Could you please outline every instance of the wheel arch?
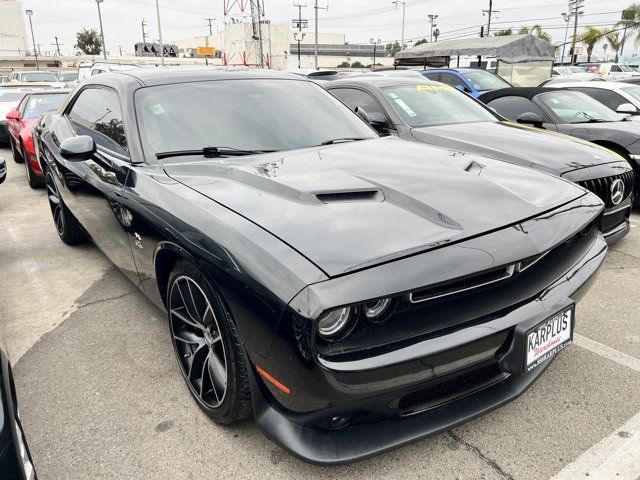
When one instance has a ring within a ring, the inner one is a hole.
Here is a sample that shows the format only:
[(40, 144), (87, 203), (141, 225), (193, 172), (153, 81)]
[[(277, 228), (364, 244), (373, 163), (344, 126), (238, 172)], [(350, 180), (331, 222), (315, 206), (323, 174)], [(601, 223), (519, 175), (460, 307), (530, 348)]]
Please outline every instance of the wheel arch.
[(629, 152), (626, 148), (619, 144), (615, 142), (608, 140), (594, 140), (592, 143), (608, 149), (613, 151), (624, 156), (627, 161), (630, 161)]
[(180, 260), (186, 260), (196, 265), (198, 264), (195, 258), (188, 252), (177, 244), (169, 241), (163, 241), (156, 246), (153, 257), (154, 269), (156, 277), (157, 287), (163, 304), (167, 307), (167, 293), (169, 277), (176, 263)]

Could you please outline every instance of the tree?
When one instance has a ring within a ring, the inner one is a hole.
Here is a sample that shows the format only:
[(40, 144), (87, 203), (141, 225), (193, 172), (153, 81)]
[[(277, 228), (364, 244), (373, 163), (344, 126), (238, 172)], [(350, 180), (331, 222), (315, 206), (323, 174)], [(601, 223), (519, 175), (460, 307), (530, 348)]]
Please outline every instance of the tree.
[(336, 67), (339, 68), (350, 68), (351, 66), (349, 62), (345, 61), (341, 63)]
[(622, 40), (621, 36), (618, 32), (610, 31), (604, 36), (607, 42), (612, 51), (615, 55), (614, 61), (618, 63), (618, 54), (620, 49), (622, 45)]
[(625, 32), (621, 41), (620, 52), (623, 50), (627, 31), (631, 33), (635, 33), (634, 43), (636, 44), (640, 42), (640, 3), (634, 3), (622, 11), (622, 19), (616, 25), (617, 28), (624, 28)]
[(76, 34), (76, 44), (73, 46), (86, 55), (100, 55), (102, 51), (102, 46), (99, 34), (95, 29), (89, 29), (84, 28)]
[(397, 41), (393, 43), (389, 43), (385, 45), (385, 55), (389, 57), (394, 57), (396, 53), (400, 51), (401, 49), (400, 43)]
[(505, 29), (498, 30), (498, 31), (494, 33), (494, 36), (508, 36), (513, 35), (513, 30), (510, 26), (509, 28)]
[(527, 34), (534, 35), (543, 40), (547, 42), (551, 43), (551, 36), (546, 32), (542, 28), (539, 24), (536, 24), (531, 27), (524, 26), (520, 29), (519, 34)]
[(595, 45), (604, 39), (606, 32), (592, 26), (588, 25), (584, 29), (582, 33), (575, 39), (587, 46), (587, 62), (591, 62), (591, 56), (593, 52)]
[(351, 64), (351, 68), (365, 68), (365, 67), (360, 61), (356, 61)]
[(422, 38), (414, 43), (414, 46), (418, 46), (419, 45), (428, 43), (429, 42), (425, 39), (427, 38)]

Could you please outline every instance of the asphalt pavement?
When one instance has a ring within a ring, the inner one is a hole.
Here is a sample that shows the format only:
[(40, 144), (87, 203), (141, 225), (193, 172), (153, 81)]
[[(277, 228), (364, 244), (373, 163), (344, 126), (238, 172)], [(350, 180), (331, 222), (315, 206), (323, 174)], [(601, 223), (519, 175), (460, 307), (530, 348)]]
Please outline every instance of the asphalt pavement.
[(350, 466), (326, 468), (311, 466), (296, 460), (265, 438), (251, 420), (230, 428), (217, 425), (199, 410), (184, 384), (174, 358), (165, 316), (128, 282), (92, 244), (69, 248), (57, 238), (44, 192), (28, 188), (23, 165), (14, 163), (8, 149), (0, 149), (8, 164), (8, 179), (0, 187), (0, 321), (12, 356), (21, 416), (40, 479), (180, 479), (221, 478), (472, 479), (640, 479), (640, 228), (640, 215), (634, 214), (631, 234), (613, 247), (595, 285), (577, 309), (575, 341), (522, 397), (490, 414), (458, 428), (392, 452)]

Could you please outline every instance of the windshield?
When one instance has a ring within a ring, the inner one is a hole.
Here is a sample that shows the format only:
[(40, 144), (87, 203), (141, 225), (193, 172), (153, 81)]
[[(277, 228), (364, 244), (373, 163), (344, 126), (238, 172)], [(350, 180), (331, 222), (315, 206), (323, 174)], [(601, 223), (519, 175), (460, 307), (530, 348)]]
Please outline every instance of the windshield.
[(631, 85), (629, 86), (621, 87), (621, 90), (630, 95), (635, 99), (639, 101), (640, 101), (640, 86), (636, 85)]
[(404, 85), (406, 86), (388, 87), (382, 89), (394, 109), (406, 124), (412, 127), (416, 127), (477, 122), (495, 122), (499, 121), (490, 112), (463, 93), (454, 88), (447, 85)]
[(604, 121), (609, 122), (620, 121), (624, 118), (617, 114), (599, 102), (585, 94), (578, 92), (563, 91), (544, 93), (539, 96), (540, 101), (550, 109), (560, 119), (562, 123), (587, 123), (590, 121)]
[(64, 94), (55, 94), (45, 95), (39, 94), (41, 95), (31, 95), (27, 102), (22, 118), (36, 118), (47, 113), (55, 112), (67, 96)]
[(78, 72), (71, 72), (67, 73), (61, 73), (60, 76), (60, 81), (66, 82), (69, 81), (73, 81), (77, 80), (78, 76)]
[(14, 102), (18, 103), (26, 94), (28, 92), (21, 91), (17, 91), (14, 89), (4, 89), (0, 88), (0, 103), (7, 102)]
[(261, 151), (284, 150), (316, 146), (330, 140), (349, 138), (376, 138), (375, 132), (356, 115), (330, 94), (314, 83), (306, 81), (261, 79), (257, 80), (225, 80), (167, 85), (145, 88), (136, 92), (136, 108), (146, 152), (150, 156), (160, 152), (168, 152), (216, 147)]
[(477, 91), (487, 91), (510, 87), (511, 85), (507, 82), (496, 75), (489, 72), (484, 71), (467, 72), (461, 73), (473, 86)]
[(21, 82), (58, 82), (57, 78), (51, 73), (47, 72), (33, 72), (31, 73), (25, 73), (21, 74)]

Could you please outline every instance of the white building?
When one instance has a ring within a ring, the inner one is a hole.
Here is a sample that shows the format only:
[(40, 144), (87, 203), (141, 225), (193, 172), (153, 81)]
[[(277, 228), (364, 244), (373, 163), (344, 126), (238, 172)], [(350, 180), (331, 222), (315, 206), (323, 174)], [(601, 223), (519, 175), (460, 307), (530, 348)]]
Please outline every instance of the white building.
[[(219, 58), (214, 61), (215, 64), (242, 65), (256, 66), (261, 65), (258, 42), (253, 41), (253, 28), (251, 22), (234, 22), (226, 25), (224, 33), (168, 42), (179, 47), (179, 56), (195, 56), (196, 47), (208, 46), (217, 48)], [(295, 39), (294, 32), (288, 25), (271, 23), (264, 20), (261, 26), (262, 46), (262, 64), (274, 69), (298, 69), (298, 44)], [(363, 65), (373, 64), (373, 44), (348, 44), (345, 34), (319, 32), (318, 39), (318, 68), (332, 69), (345, 62), (351, 64), (358, 61)], [(300, 43), (300, 58), (301, 68), (314, 68), (315, 35), (313, 31), (304, 31), (304, 37)], [(378, 45), (376, 53), (376, 64), (393, 65), (393, 57), (384, 57), (384, 45)]]
[(22, 5), (21, 1), (11, 0), (0, 0), (0, 57), (22, 57), (29, 49), (27, 41)]

